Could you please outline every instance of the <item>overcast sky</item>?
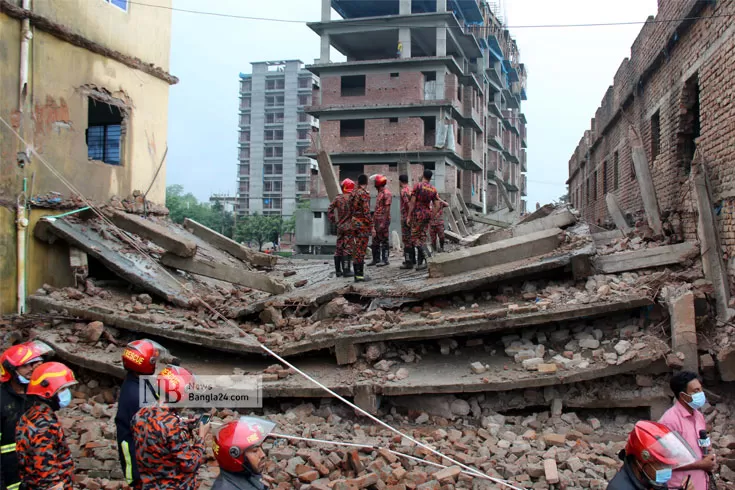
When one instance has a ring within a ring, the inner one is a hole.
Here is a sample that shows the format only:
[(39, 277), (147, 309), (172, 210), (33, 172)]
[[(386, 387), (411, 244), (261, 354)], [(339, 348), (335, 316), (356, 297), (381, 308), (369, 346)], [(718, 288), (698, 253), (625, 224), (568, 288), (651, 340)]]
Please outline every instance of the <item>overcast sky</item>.
[[(619, 0), (610, 2), (583, 0), (503, 0), (506, 17), (529, 73), (528, 98), (522, 105), (528, 120), (528, 196), (529, 210), (557, 198), (565, 192), (569, 158), (590, 121), (623, 58), (629, 56), (631, 46), (640, 29), (641, 25), (567, 28), (523, 28), (519, 26), (642, 21), (656, 13), (657, 0)], [(173, 12), (171, 72), (182, 80), (170, 90), (167, 184), (180, 184), (204, 201), (213, 193), (235, 193), (237, 168), (238, 74), (250, 72), (250, 61), (298, 59), (311, 64), (319, 53), (319, 37), (304, 25), (238, 19)], [(219, 0), (215, 2), (196, 0), (173, 0), (174, 8), (208, 11), (245, 16), (313, 21), (319, 20), (321, 0)]]

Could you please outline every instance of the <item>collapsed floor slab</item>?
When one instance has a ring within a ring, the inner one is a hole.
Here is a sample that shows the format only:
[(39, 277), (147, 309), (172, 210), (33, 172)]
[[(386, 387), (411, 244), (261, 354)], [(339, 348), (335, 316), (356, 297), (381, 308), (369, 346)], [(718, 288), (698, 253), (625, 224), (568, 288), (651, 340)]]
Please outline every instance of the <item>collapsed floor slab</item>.
[(608, 274), (656, 267), (683, 263), (683, 262), (696, 256), (699, 252), (699, 248), (697, 244), (692, 242), (686, 242), (678, 244), (654, 247), (627, 252), (620, 252), (608, 255), (597, 256), (593, 260), (593, 265), (598, 272)]

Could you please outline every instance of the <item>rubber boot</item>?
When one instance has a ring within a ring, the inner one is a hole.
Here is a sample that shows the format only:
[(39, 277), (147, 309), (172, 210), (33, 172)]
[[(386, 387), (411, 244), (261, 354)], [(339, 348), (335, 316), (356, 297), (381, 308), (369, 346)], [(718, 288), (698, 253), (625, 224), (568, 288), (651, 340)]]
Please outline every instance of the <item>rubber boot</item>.
[(364, 270), (365, 264), (363, 263), (359, 264), (355, 263), (354, 265), (355, 267), (355, 271), (354, 282), (363, 282), (368, 281), (371, 279), (369, 277), (365, 275)]
[(439, 251), (442, 253), (444, 253), (445, 252), (444, 247), (445, 241), (444, 239), (440, 239), (439, 241), (440, 245)]
[(381, 243), (381, 256), (382, 260), (381, 263), (377, 264), (377, 267), (381, 267), (388, 266), (389, 264), (389, 246), (387, 243), (383, 243), (382, 245)]
[(402, 266), (409, 264), (411, 264), (410, 257), (410, 253), (409, 255), (408, 249), (404, 249), (404, 260), (401, 265)]
[(417, 261), (416, 270), (419, 271), (425, 270), (428, 268), (428, 264), (426, 262), (427, 254), (428, 256), (426, 246), (417, 247), (418, 256)]
[(371, 266), (375, 266), (379, 263), (380, 259), (380, 245), (375, 243), (371, 245), (372, 257), (372, 262), (371, 262), (366, 265)]
[(348, 256), (343, 256), (342, 259), (342, 273), (343, 277), (352, 277), (353, 275), (352, 271), (351, 270), (351, 258)]
[(405, 251), (406, 261), (399, 268), (405, 270), (410, 270), (414, 268), (415, 262), (415, 247), (410, 247)]
[(341, 256), (336, 256), (335, 254), (334, 259), (334, 263), (335, 267), (336, 277), (342, 277), (342, 269), (343, 257)]

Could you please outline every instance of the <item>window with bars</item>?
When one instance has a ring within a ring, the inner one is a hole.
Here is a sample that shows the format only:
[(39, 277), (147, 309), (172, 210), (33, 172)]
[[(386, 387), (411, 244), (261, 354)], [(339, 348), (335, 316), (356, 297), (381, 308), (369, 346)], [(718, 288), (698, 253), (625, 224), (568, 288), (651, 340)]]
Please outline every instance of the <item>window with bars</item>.
[(298, 122), (308, 122), (309, 120), (309, 116), (304, 112), (299, 112), (298, 117)]
[(282, 95), (272, 95), (270, 96), (266, 96), (265, 99), (265, 106), (268, 107), (280, 107), (284, 105), (284, 96)]
[(239, 156), (240, 160), (245, 160), (250, 158), (250, 148), (246, 147), (240, 149)]
[(121, 154), (123, 131), (124, 115), (120, 108), (89, 97), (88, 102), (88, 126), (86, 132), (86, 141), (88, 149), (88, 159), (100, 161), (113, 165), (122, 165)]
[(309, 131), (306, 129), (300, 129), (297, 131), (298, 135), (298, 139), (303, 140), (307, 140), (310, 138), (309, 135)]
[(268, 181), (264, 181), (264, 192), (282, 192), (282, 181), (278, 180), (266, 180)]
[(310, 101), (311, 97), (308, 95), (299, 95), (298, 98), (298, 105), (303, 106), (305, 106), (310, 105)]
[(282, 175), (283, 171), (283, 164), (264, 164), (264, 175)]
[(264, 198), (263, 201), (263, 209), (281, 209), (282, 198)]
[(651, 159), (653, 162), (660, 153), (661, 143), (660, 111), (658, 111), (651, 117)]
[(271, 113), (267, 113), (265, 116), (265, 123), (268, 124), (274, 124), (283, 123), (284, 119), (284, 113), (282, 112), (275, 112)]
[(251, 80), (242, 80), (241, 83), (241, 91), (244, 92), (248, 92), (252, 90), (252, 84)]
[(251, 98), (249, 97), (243, 97), (241, 98), (240, 107), (242, 109), (246, 109), (251, 107)]
[(299, 146), (298, 149), (297, 154), (298, 152), (298, 156), (305, 156), (309, 151), (309, 147), (307, 146)]
[(251, 118), (250, 114), (242, 114), (240, 117), (240, 125), (243, 126), (250, 125), (251, 123)]
[(283, 130), (270, 130), (266, 129), (264, 132), (264, 139), (267, 141), (278, 141), (283, 140), (283, 134), (284, 134)]
[(249, 181), (241, 181), (239, 185), (239, 191), (241, 194), (245, 194), (249, 193), (250, 189)]
[(307, 181), (298, 181), (296, 182), (297, 192), (308, 192), (309, 190), (309, 182)]
[(264, 153), (265, 157), (269, 158), (273, 158), (282, 157), (283, 155), (283, 147), (281, 146), (266, 146), (264, 149)]
[(241, 164), (239, 168), (239, 175), (242, 176), (248, 176), (250, 173), (250, 165), (248, 164)]
[(309, 88), (309, 87), (311, 84), (311, 79), (309, 78), (300, 78), (298, 82), (299, 89), (300, 88)]
[(307, 164), (303, 163), (297, 163), (296, 166), (296, 173), (300, 175), (307, 174), (308, 166)]
[(248, 130), (246, 131), (241, 131), (240, 134), (240, 142), (243, 143), (250, 142), (250, 131)]
[(266, 90), (280, 90), (284, 89), (285, 85), (285, 81), (282, 79), (272, 79), (266, 81)]
[(619, 154), (617, 151), (614, 153), (613, 160), (613, 187), (616, 191), (619, 187)]

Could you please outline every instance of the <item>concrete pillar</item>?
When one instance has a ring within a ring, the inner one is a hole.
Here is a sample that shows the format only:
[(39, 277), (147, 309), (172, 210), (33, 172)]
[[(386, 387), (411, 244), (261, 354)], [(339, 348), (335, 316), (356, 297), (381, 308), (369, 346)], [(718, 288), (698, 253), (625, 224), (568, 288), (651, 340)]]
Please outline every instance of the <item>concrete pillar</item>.
[(446, 99), (446, 74), (444, 70), (440, 70), (436, 72), (436, 98), (440, 100)]
[(446, 56), (447, 32), (446, 27), (436, 27), (436, 56), (441, 57)]
[(323, 33), (320, 38), (321, 42), (320, 49), (320, 63), (325, 64), (330, 62), (330, 47), (331, 47), (329, 34)]
[(614, 194), (608, 193), (606, 196), (606, 201), (608, 212), (612, 218), (617, 228), (627, 234), (632, 230), (626, 221), (624, 215)]
[(447, 0), (437, 0), (437, 7), (436, 11), (439, 12), (446, 12), (447, 10)]
[(642, 140), (636, 131), (630, 126), (629, 135), (631, 144), (632, 156), (636, 173), (636, 177), (639, 185), (648, 223), (655, 235), (659, 236), (663, 235), (662, 225), (655, 188), (646, 154), (644, 149)]
[(671, 320), (672, 350), (676, 353), (680, 353), (684, 355), (683, 364), (683, 369), (696, 373), (699, 372), (698, 360), (699, 362), (697, 343), (695, 310), (694, 307), (694, 296), (692, 292), (688, 292), (669, 302), (669, 308)]
[(321, 22), (330, 22), (331, 20), (331, 0), (322, 0), (321, 11)]
[(412, 6), (412, 0), (400, 0), (399, 7), (399, 15), (409, 15), (411, 14)]
[(433, 180), (433, 184), (439, 193), (443, 193), (447, 191), (445, 183), (446, 173), (447, 170), (445, 161), (443, 159), (436, 161), (435, 166)]
[(400, 27), (399, 30), (399, 48), (398, 50), (400, 58), (411, 58), (411, 29), (407, 27)]

